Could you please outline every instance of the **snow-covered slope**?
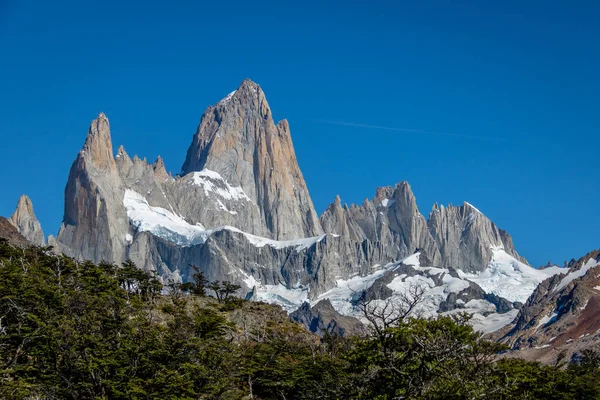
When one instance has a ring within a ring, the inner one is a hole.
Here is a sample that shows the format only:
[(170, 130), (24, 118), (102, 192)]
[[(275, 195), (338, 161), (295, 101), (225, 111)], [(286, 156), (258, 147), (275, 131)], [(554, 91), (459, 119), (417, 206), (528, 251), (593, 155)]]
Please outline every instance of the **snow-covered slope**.
[(511, 325), (498, 333), (498, 338), (510, 345), (516, 356), (554, 363), (560, 354), (567, 360), (575, 354), (587, 349), (597, 349), (600, 339), (600, 250), (595, 250), (576, 260), (571, 260), (568, 264), (568, 268), (563, 269), (566, 273), (547, 279), (538, 286)]
[(288, 288), (282, 284), (274, 285), (263, 284), (252, 276), (240, 270), (239, 272), (242, 276), (242, 280), (248, 288), (253, 288), (253, 299), (256, 300), (279, 305), (289, 313), (291, 313), (299, 308), (303, 303), (308, 301), (309, 288), (298, 285), (296, 288)]
[(553, 292), (557, 292), (563, 289), (573, 281), (577, 279), (581, 278), (586, 275), (586, 274), (590, 269), (600, 265), (600, 261), (590, 258), (580, 269), (575, 271), (569, 272), (553, 290)]
[[(449, 269), (422, 266), (420, 262), (420, 253), (417, 252), (398, 263), (389, 264), (373, 274), (365, 277), (358, 277), (345, 281), (338, 281), (337, 287), (319, 296), (315, 303), (323, 299), (329, 299), (336, 310), (344, 315), (360, 317), (359, 309), (354, 305), (365, 289), (369, 288), (377, 280), (390, 273), (394, 275), (386, 287), (392, 290), (392, 296), (383, 300), (372, 300), (372, 306), (385, 302), (400, 303), (412, 287), (419, 286), (424, 289), (423, 299), (414, 312), (414, 316), (432, 317), (460, 312), (467, 312), (474, 315), (472, 322), (476, 329), (486, 333), (499, 329), (512, 321), (516, 315), (517, 310), (512, 310), (506, 313), (500, 314), (496, 313), (496, 306), (490, 302), (481, 298), (470, 298), (469, 293), (470, 284), (468, 280), (454, 276)], [(459, 297), (456, 301), (457, 308), (449, 311), (440, 311), (441, 304), (446, 302), (451, 294)], [(410, 277), (408, 273), (400, 273), (407, 265), (416, 273)]]
[(381, 267), (373, 273), (365, 276), (356, 276), (346, 280), (339, 279), (334, 288), (314, 298), (310, 298), (310, 287), (300, 287), (288, 289), (281, 285), (263, 285), (251, 277), (246, 276), (244, 282), (250, 287), (255, 287), (254, 295), (255, 299), (280, 305), (288, 311), (298, 308), (306, 301), (313, 305), (323, 300), (329, 300), (336, 311), (343, 315), (363, 319), (358, 304), (359, 299), (380, 280), (392, 294), (383, 299), (371, 300), (370, 306), (376, 307), (388, 302), (399, 304), (405, 299), (411, 288), (418, 286), (424, 290), (422, 301), (414, 311), (412, 316), (431, 317), (462, 312), (473, 314), (471, 322), (475, 329), (487, 333), (495, 331), (512, 322), (519, 310), (514, 309), (498, 314), (496, 305), (485, 299), (484, 292), (475, 286), (467, 279), (459, 277), (457, 273), (448, 269), (422, 266), (420, 260), (421, 254), (418, 252), (397, 263), (391, 263)]
[[(182, 217), (169, 210), (159, 207), (151, 206), (144, 196), (132, 190), (126, 189), (123, 201), (131, 225), (139, 232), (147, 231), (161, 238), (181, 246), (189, 246), (204, 243), (210, 235), (223, 229), (242, 234), (253, 245), (260, 248), (267, 245), (277, 249), (289, 247), (294, 247), (296, 251), (301, 251), (322, 240), (326, 235), (290, 240), (279, 241), (250, 234), (230, 226), (224, 226), (211, 229), (206, 229), (201, 223), (190, 224)], [(243, 196), (235, 189), (230, 194)], [(131, 237), (126, 237), (127, 242), (131, 241)]]
[(544, 269), (535, 269), (517, 260), (505, 252), (503, 248), (499, 246), (492, 247), (493, 257), (487, 268), (482, 272), (475, 274), (465, 273), (459, 270), (459, 275), (463, 278), (478, 284), (486, 293), (491, 293), (504, 298), (510, 301), (524, 303), (539, 284), (541, 282), (549, 277), (557, 274), (564, 273), (564, 269), (557, 267), (552, 267)]
[(210, 234), (201, 224), (194, 225), (190, 224), (182, 217), (175, 214), (175, 213), (161, 207), (151, 206), (144, 196), (132, 190), (126, 189), (123, 202), (131, 225), (139, 232), (149, 231), (155, 235), (181, 246), (189, 246), (195, 244), (204, 243)]
[[(265, 284), (240, 269), (240, 280), (253, 290), (254, 299), (279, 304), (290, 313), (310, 299), (315, 304), (324, 299), (329, 299), (335, 310), (343, 315), (361, 317), (356, 301), (380, 279), (389, 294), (381, 300), (373, 300), (374, 305), (383, 302), (400, 303), (412, 287), (418, 286), (424, 289), (423, 299), (415, 311), (415, 315), (427, 317), (464, 311), (474, 315), (473, 324), (479, 330), (489, 332), (499, 329), (512, 321), (516, 314), (515, 310), (498, 314), (496, 305), (484, 298), (483, 292), (493, 294), (512, 302), (524, 302), (542, 280), (562, 271), (557, 267), (539, 270), (529, 267), (508, 254), (500, 247), (492, 247), (493, 258), (485, 270), (477, 274), (469, 274), (458, 270), (422, 265), (420, 251), (396, 263), (391, 263), (366, 276), (355, 276), (348, 279), (338, 279), (334, 288), (316, 297), (310, 298), (310, 287), (299, 284), (292, 286)], [(214, 233), (223, 229), (242, 234), (254, 247), (270, 246), (276, 249), (291, 247), (300, 252), (323, 240), (326, 235), (294, 240), (279, 241), (250, 234), (230, 226), (207, 229), (199, 223), (191, 224), (182, 217), (164, 208), (151, 206), (143, 195), (127, 189), (123, 201), (131, 225), (139, 232), (146, 231), (180, 246), (190, 246), (204, 243)], [(198, 184), (222, 197), (230, 196), (245, 199), (243, 191), (239, 188), (234, 188), (223, 182), (225, 191), (215, 190), (209, 182), (223, 179), (207, 171), (197, 174)], [(473, 282), (479, 286), (475, 289), (471, 288)]]

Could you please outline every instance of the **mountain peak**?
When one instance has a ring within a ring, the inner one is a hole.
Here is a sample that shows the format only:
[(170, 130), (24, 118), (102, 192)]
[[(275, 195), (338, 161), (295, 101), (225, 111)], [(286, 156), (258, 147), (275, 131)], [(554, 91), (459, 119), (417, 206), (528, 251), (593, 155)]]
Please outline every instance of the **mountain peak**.
[(111, 169), (115, 167), (109, 121), (105, 114), (101, 112), (96, 119), (92, 121), (88, 130), (88, 134), (81, 153), (86, 159), (90, 161), (93, 166), (98, 169)]
[(36, 245), (44, 245), (44, 235), (41, 226), (34, 213), (33, 206), (31, 200), (27, 195), (24, 194), (20, 196), (15, 212), (9, 219), (10, 223), (17, 228), (18, 232), (26, 238), (32, 243)]
[(154, 170), (154, 174), (156, 178), (163, 181), (167, 179), (168, 179), (169, 176), (166, 170), (165, 166), (164, 161), (160, 155), (159, 155), (156, 161), (153, 166)]
[(247, 228), (254, 234), (262, 234), (279, 239), (287, 239), (319, 235), (322, 231), (294, 152), (288, 121), (283, 120), (278, 124), (274, 123), (269, 105), (260, 86), (247, 78), (241, 83), (236, 91), (229, 94), (214, 107), (209, 107), (204, 113), (188, 150), (185, 162), (182, 167), (182, 175), (201, 171), (205, 169), (218, 173), (228, 184), (242, 189), (255, 205), (259, 206), (260, 219)]
[(25, 194), (24, 194), (22, 195), (21, 195), (18, 202), (17, 207), (13, 216), (17, 214), (27, 215), (30, 216), (34, 216), (34, 214), (32, 202), (30, 198)]
[(260, 86), (249, 78), (245, 78), (241, 83), (238, 88), (238, 91), (248, 91), (255, 92), (259, 90)]
[(90, 124), (84, 145), (71, 167), (65, 191), (63, 222), (54, 243), (70, 257), (93, 260), (97, 262), (103, 260), (113, 260), (117, 262), (124, 260), (122, 256), (124, 237), (129, 222), (123, 218), (125, 211), (123, 204), (123, 183), (120, 174), (126, 175), (126, 171), (131, 167), (131, 161), (121, 145), (115, 158), (113, 151), (109, 120), (102, 111)]
[(400, 189), (403, 192), (411, 192), (412, 194), (412, 190), (410, 184), (406, 181), (401, 181), (396, 184), (396, 189)]
[(464, 207), (468, 207), (473, 210), (480, 214), (482, 214), (481, 211), (471, 204), (465, 201), (464, 200), (463, 205)]
[[(249, 79), (243, 80), (237, 89), (231, 92), (218, 102), (215, 107), (227, 107), (231, 104), (236, 103), (243, 105), (249, 102), (253, 103), (256, 101), (266, 101), (264, 94), (262, 90), (258, 84)], [(232, 99), (236, 99), (240, 101), (232, 103)], [(211, 108), (209, 106), (208, 112)]]
[(400, 181), (395, 187), (394, 199), (399, 202), (405, 210), (411, 210), (411, 212), (418, 212), (418, 210), (416, 202), (416, 198), (411, 188), (410, 184), (406, 181)]
[(429, 215), (428, 222), (429, 230), (440, 247), (443, 261), (441, 266), (445, 268), (459, 266), (463, 272), (477, 272), (489, 264), (493, 257), (493, 248), (499, 244), (503, 247), (506, 253), (517, 260), (526, 264), (526, 260), (518, 255), (514, 248), (510, 235), (496, 226), (492, 221), (471, 204), (465, 201), (462, 205), (456, 206), (449, 204), (445, 206), (436, 204)]

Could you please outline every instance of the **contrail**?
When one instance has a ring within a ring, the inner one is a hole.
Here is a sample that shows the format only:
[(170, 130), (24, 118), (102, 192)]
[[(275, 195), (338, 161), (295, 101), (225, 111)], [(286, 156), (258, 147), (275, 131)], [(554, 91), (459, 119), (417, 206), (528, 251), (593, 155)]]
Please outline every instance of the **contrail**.
[(414, 129), (390, 127), (375, 125), (356, 123), (340, 121), (324, 120), (315, 120), (315, 122), (323, 123), (328, 124), (354, 127), (370, 129), (376, 129), (381, 130), (405, 132), (418, 133), (428, 135), (432, 135), (463, 138), (487, 141), (503, 142), (505, 140), (501, 138), (469, 135), (452, 133), (438, 132)]

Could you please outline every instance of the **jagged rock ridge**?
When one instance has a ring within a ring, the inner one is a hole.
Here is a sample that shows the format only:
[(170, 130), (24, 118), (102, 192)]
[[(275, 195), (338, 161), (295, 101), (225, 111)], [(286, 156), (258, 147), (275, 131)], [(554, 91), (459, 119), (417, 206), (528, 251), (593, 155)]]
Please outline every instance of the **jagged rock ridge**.
[(19, 199), (18, 204), (15, 211), (8, 220), (12, 225), (16, 227), (17, 231), (22, 235), (30, 242), (35, 245), (42, 246), (45, 244), (45, 238), (40, 224), (36, 217), (33, 209), (33, 205), (30, 198), (26, 195), (22, 195)]
[(315, 298), (354, 276), (368, 276), (387, 264), (401, 260), (417, 251), (426, 254), (432, 266), (475, 274), (485, 270), (493, 259), (492, 246), (501, 247), (514, 262), (524, 262), (515, 251), (510, 236), (468, 203), (458, 207), (435, 207), (427, 220), (418, 210), (415, 197), (408, 182), (377, 189), (375, 197), (359, 206), (342, 206), (339, 196), (318, 219), (295, 156), (287, 120), (275, 123), (262, 89), (247, 79), (232, 93), (204, 112), (179, 176), (171, 177), (160, 155), (153, 164), (136, 156), (132, 158), (121, 145), (114, 157), (108, 119), (102, 113), (92, 122), (84, 145), (72, 166), (66, 188), (64, 219), (54, 245), (69, 255), (98, 262), (103, 260), (120, 263), (130, 258), (139, 266), (166, 279), (191, 280), (191, 265), (199, 266), (209, 279), (236, 281), (263, 298), (275, 299), (292, 311), (305, 301)]

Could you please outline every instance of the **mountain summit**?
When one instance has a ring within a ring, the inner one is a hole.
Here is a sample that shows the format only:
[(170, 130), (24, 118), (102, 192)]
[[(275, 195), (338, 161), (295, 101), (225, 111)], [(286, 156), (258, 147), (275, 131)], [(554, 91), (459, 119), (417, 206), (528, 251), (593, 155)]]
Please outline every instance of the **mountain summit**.
[(33, 244), (36, 245), (41, 246), (45, 244), (45, 238), (41, 226), (34, 213), (33, 206), (30, 198), (26, 195), (22, 195), (19, 200), (15, 211), (8, 221), (18, 230), (18, 232)]
[(153, 164), (137, 156), (130, 157), (121, 145), (114, 156), (108, 119), (102, 112), (91, 124), (84, 144), (72, 166), (65, 191), (65, 211), (62, 225), (55, 243), (60, 250), (75, 258), (121, 263), (129, 259), (148, 272), (158, 275), (164, 282), (193, 280), (193, 266), (198, 266), (209, 280), (225, 280), (235, 282), (257, 299), (278, 303), (291, 313), (307, 301), (314, 303), (327, 299), (337, 312), (353, 316), (357, 299), (363, 295), (381, 299), (394, 299), (414, 284), (427, 286), (427, 316), (463, 310), (478, 314), (478, 324), (487, 332), (509, 323), (519, 304), (524, 301), (538, 282), (555, 272), (536, 274), (516, 252), (509, 236), (468, 202), (458, 207), (435, 206), (428, 219), (420, 213), (414, 193), (407, 181), (377, 189), (374, 197), (359, 205), (343, 206), (339, 196), (319, 218), (316, 213), (294, 151), (288, 121), (275, 122), (261, 86), (247, 79), (238, 88), (204, 112), (194, 135), (180, 174), (172, 177), (160, 155)]
[(113, 154), (109, 120), (104, 113), (100, 113), (91, 123), (82, 149), (78, 154), (71, 168), (65, 191), (64, 217), (57, 239), (58, 247), (70, 256), (97, 261), (121, 261), (124, 253), (122, 238), (127, 231), (127, 221), (122, 218), (124, 211), (122, 200), (122, 185)]
[[(260, 223), (266, 227), (266, 231), (262, 233), (279, 240), (320, 235), (322, 230), (305, 182), (299, 167), (292, 143), (289, 125), (285, 119), (275, 124), (272, 113), (263, 91), (258, 84), (246, 78), (237, 89), (215, 105), (208, 108), (202, 117), (182, 168), (183, 175), (197, 171), (207, 170), (216, 172), (231, 185), (241, 187), (251, 201), (258, 206), (260, 213)], [(253, 231), (258, 232), (258, 227), (254, 227)]]

